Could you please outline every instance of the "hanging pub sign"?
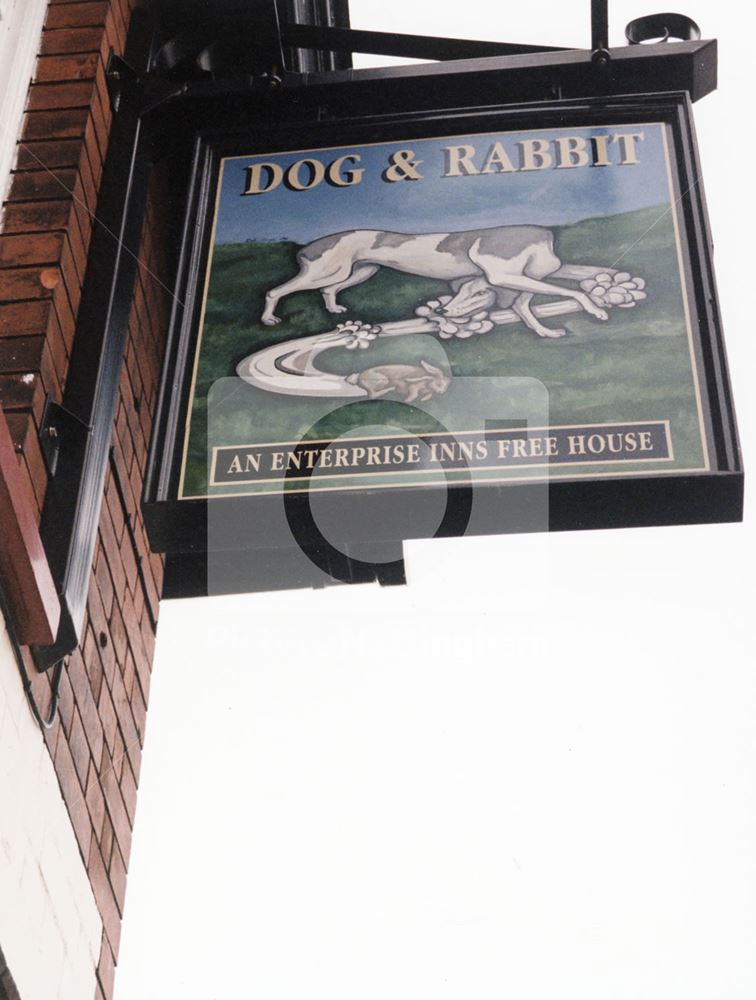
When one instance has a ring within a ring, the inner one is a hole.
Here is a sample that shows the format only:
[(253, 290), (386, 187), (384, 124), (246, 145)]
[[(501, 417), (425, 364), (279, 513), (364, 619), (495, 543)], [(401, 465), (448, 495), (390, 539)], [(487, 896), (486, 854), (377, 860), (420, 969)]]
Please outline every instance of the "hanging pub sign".
[(384, 540), (431, 533), (422, 513), (442, 495), (443, 533), (556, 529), (720, 520), (739, 518), (742, 482), (710, 258), (711, 252), (688, 103), (684, 95), (663, 95), (440, 116), (413, 116), (256, 130), (201, 138), (185, 227), (186, 247), (177, 289), (178, 309), (144, 509), (158, 549), (185, 552), (199, 546), (246, 549), (292, 545), (291, 522), (316, 505), (345, 539)]

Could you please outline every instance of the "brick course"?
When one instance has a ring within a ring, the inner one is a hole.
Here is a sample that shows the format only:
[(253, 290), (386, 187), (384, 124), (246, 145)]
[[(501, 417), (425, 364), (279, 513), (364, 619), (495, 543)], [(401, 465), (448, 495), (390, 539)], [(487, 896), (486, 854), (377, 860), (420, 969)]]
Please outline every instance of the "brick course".
[[(45, 738), (104, 925), (96, 997), (112, 998), (135, 810), (163, 566), (161, 558), (149, 554), (139, 502), (168, 314), (165, 289), (151, 276), (165, 274), (159, 247), (160, 191), (152, 190), (126, 353), (88, 602), (88, 617), (80, 648), (69, 658), (61, 681), (59, 717)], [(0, 403), (6, 411), (29, 501), (39, 518), (48, 482), (37, 435), (46, 395), (60, 402), (66, 381), (111, 120), (105, 77), (106, 62), (111, 48), (122, 53), (132, 4), (129, 0), (51, 0), (34, 81), (30, 88), (16, 164), (0, 228)], [(28, 658), (36, 698), (44, 710), (49, 706), (51, 678), (37, 675)]]

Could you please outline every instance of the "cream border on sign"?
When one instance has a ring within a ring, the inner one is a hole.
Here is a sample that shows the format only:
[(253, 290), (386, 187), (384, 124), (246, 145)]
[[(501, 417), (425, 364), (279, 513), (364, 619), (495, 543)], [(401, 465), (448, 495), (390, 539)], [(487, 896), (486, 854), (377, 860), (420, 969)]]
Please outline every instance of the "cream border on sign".
[[(281, 156), (305, 153), (318, 153), (370, 147), (395, 146), (401, 138), (373, 143), (364, 143), (228, 156), (221, 159), (216, 192), (214, 212), (192, 375), (188, 401), (177, 500), (199, 500), (227, 496), (278, 495), (272, 491), (260, 491), (194, 494), (183, 495), (198, 371), (204, 332), (210, 281), (215, 253), (219, 212), (226, 162), (264, 156)], [(689, 292), (680, 230), (679, 203), (686, 191), (676, 199), (668, 137), (669, 125), (663, 121), (631, 122), (634, 127), (648, 128), (652, 126), (660, 128), (667, 174), (669, 208), (658, 218), (657, 223), (668, 213), (672, 213), (678, 261), (678, 270), (698, 418), (700, 442), (704, 461), (700, 467), (659, 470), (661, 474), (685, 474), (710, 471), (710, 457), (704, 416), (699, 367), (695, 349), (689, 303)], [(609, 129), (625, 127), (617, 124), (587, 125), (573, 124), (569, 126), (534, 129), (519, 128), (492, 132), (467, 132), (441, 136), (419, 136), (416, 141), (445, 141), (456, 138), (477, 138), (530, 133), (564, 132), (569, 129)], [(571, 477), (559, 476), (560, 481), (570, 479), (586, 480), (621, 475), (643, 475), (643, 470), (623, 471), (612, 470), (605, 473), (601, 471), (578, 473)], [(539, 481), (544, 477), (506, 477), (501, 480), (485, 478), (480, 483)], [(249, 447), (249, 445), (223, 445), (212, 448), (212, 471), (218, 447)], [(352, 486), (322, 487), (322, 491), (333, 489), (361, 489), (360, 483)], [(398, 475), (402, 473), (359, 473), (361, 479), (370, 475)], [(604, 465), (622, 463), (627, 460), (608, 460), (596, 464)], [(672, 455), (672, 445), (668, 421), (663, 421), (667, 426), (669, 448)], [(673, 459), (645, 459), (644, 462), (674, 461)], [(371, 483), (370, 489), (381, 488), (381, 484)], [(417, 486), (432, 486), (438, 484), (422, 482)], [(594, 426), (616, 426), (620, 424), (607, 423)], [(287, 488), (277, 493), (298, 492)], [(384, 485), (400, 488), (394, 483)], [(636, 421), (642, 423), (658, 421)]]

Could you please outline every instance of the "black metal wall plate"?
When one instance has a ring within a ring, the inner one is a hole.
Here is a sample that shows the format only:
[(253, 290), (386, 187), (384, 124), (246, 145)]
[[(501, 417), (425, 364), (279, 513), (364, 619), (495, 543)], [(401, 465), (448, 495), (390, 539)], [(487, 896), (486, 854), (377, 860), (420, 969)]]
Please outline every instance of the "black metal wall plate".
[[(169, 555), (169, 597), (200, 593), (208, 560), (233, 565), (217, 590), (286, 586), (286, 573), (271, 573), (271, 552), (393, 544), (410, 537), (728, 521), (741, 518), (743, 480), (712, 268), (712, 251), (688, 93), (680, 92), (371, 116), (355, 113), (365, 91), (340, 84), (342, 119), (315, 122), (307, 99), (289, 104), (289, 120), (277, 123), (260, 113), (235, 128), (209, 116), (161, 164), (186, 191), (171, 331), (143, 504), (151, 545)], [(363, 229), (379, 233), (390, 254), (354, 259), (372, 272), (343, 292), (348, 312), (330, 317), (319, 302), (324, 279), (275, 292), (297, 275), (297, 250), (315, 259), (340, 248), (338, 236), (361, 240)], [(450, 446), (434, 470), (408, 468), (406, 452), (371, 481), (353, 449), (374, 446), (381, 436), (355, 427), (389, 422), (392, 448), (416, 433), (423, 448)], [(512, 398), (475, 430), (458, 416), (476, 395), (473, 379), (530, 379), (544, 388), (540, 404)], [(526, 248), (494, 245), (484, 231), (510, 226), (549, 231), (561, 269), (502, 267), (492, 257), (512, 259)], [(477, 263), (469, 272), (427, 270), (428, 245), (408, 264), (391, 256), (392, 244), (445, 233), (450, 260), (471, 232), (464, 249)], [(424, 390), (433, 376), (417, 370), (424, 360), (436, 372), (468, 379), (466, 402), (454, 410), (457, 383), (431, 386), (427, 400), (396, 378), (407, 377)], [(320, 479), (326, 443), (347, 431), (353, 448), (340, 473)], [(296, 417), (302, 383), (312, 392), (330, 380), (340, 387), (330, 403)], [(210, 452), (203, 451), (208, 383), (222, 378), (220, 410), (210, 417)], [(342, 336), (328, 363), (300, 345), (325, 335)], [(518, 465), (511, 456), (526, 424), (533, 454)], [(319, 440), (313, 475), (301, 475), (305, 446)], [(566, 313), (567, 337), (553, 338), (554, 316)], [(533, 289), (527, 281), (554, 279), (559, 288)], [(312, 585), (301, 569), (291, 571), (292, 585)], [(384, 370), (401, 363), (415, 370), (401, 377)], [(648, 447), (647, 462), (632, 453), (642, 440)], [(545, 425), (536, 421), (543, 401), (549, 411)], [(319, 563), (325, 575), (337, 575), (326, 558)], [(588, 455), (590, 435), (604, 452)], [(362, 367), (350, 373), (345, 366), (353, 357)]]

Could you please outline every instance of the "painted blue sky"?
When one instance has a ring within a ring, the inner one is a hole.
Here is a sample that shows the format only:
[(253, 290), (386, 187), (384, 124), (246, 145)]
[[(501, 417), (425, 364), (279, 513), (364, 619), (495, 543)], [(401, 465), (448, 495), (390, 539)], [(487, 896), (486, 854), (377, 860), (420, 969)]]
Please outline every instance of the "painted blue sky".
[[(321, 236), (351, 229), (367, 228), (412, 233), (460, 230), (512, 224), (560, 225), (670, 202), (661, 124), (481, 134), (439, 139), (396, 141), (376, 145), (238, 158), (225, 160), (216, 236), (218, 243), (237, 243), (249, 240), (291, 240), (303, 244)], [(608, 147), (613, 166), (538, 170), (444, 178), (444, 146), (467, 144), (476, 147), (475, 165), (481, 168), (487, 148), (499, 139), (516, 166), (518, 162), (518, 141), (535, 138), (552, 139), (562, 136), (590, 136), (643, 131), (644, 139), (637, 144), (639, 164), (620, 166), (620, 145), (613, 141)], [(268, 193), (244, 197), (247, 167), (258, 161), (278, 163), (284, 170), (304, 156), (326, 162), (352, 152), (360, 155), (364, 175), (360, 184), (339, 189), (324, 182), (308, 191), (294, 192), (282, 184)], [(388, 183), (381, 176), (395, 150), (412, 148), (423, 180)]]

